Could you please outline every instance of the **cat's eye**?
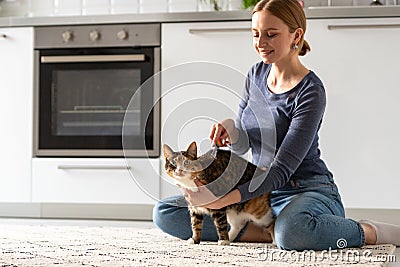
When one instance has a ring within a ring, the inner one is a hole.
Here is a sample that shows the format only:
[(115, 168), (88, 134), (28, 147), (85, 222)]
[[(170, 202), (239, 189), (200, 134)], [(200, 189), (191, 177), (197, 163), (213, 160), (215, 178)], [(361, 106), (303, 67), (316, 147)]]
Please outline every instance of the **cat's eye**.
[(189, 160), (185, 160), (184, 163), (184, 165), (189, 165), (190, 163), (190, 161)]
[(176, 162), (173, 160), (171, 160), (169, 161), (170, 165), (171, 165), (175, 167), (176, 167)]

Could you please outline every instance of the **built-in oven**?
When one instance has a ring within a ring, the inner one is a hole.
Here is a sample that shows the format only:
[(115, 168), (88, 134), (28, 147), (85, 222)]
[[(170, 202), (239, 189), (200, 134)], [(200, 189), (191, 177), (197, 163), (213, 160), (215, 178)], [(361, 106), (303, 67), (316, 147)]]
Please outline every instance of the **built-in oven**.
[[(96, 25), (56, 27), (35, 27), (35, 87), (34, 152), (35, 156), (74, 156), (117, 157), (124, 156), (124, 149), (128, 151), (130, 156), (159, 156), (159, 148), (160, 128), (159, 124), (160, 110), (158, 99), (160, 95), (160, 82), (156, 74), (160, 69), (160, 24), (136, 24), (116, 25)], [(123, 147), (122, 138), (129, 138), (129, 147)], [(129, 122), (124, 121), (125, 116), (129, 112)], [(142, 88), (147, 80), (148, 85)]]

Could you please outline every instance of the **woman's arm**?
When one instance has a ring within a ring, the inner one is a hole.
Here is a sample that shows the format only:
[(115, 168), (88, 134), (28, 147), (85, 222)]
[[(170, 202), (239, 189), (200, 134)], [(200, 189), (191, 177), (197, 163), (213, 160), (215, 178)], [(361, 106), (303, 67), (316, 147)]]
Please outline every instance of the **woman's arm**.
[(209, 137), (212, 142), (213, 145), (218, 145), (219, 147), (228, 145), (229, 144), (233, 144), (237, 142), (239, 138), (239, 131), (235, 126), (235, 122), (231, 119), (226, 119), (222, 121), (213, 125), (210, 132), (210, 136)]
[(218, 198), (205, 186), (199, 181), (195, 178), (195, 182), (198, 187), (199, 191), (198, 192), (194, 192), (190, 190), (184, 189), (185, 193), (185, 198), (191, 205), (196, 206), (205, 207), (211, 209), (220, 209), (226, 206), (237, 203), (241, 201), (241, 196), (239, 190), (236, 189), (223, 196)]

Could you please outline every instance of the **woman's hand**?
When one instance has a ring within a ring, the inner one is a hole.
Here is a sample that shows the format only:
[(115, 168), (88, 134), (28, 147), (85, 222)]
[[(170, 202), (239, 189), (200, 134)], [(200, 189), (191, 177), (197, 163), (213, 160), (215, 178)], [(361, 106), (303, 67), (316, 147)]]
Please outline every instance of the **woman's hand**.
[(185, 199), (193, 206), (202, 207), (212, 209), (220, 209), (226, 206), (236, 203), (240, 202), (241, 198), (239, 190), (234, 190), (226, 195), (219, 198), (214, 195), (206, 186), (196, 179), (194, 181), (198, 187), (199, 191), (195, 192), (187, 189), (183, 189), (184, 191)]
[(192, 206), (203, 207), (207, 207), (212, 203), (218, 201), (218, 198), (205, 186), (199, 180), (195, 179), (194, 181), (198, 188), (198, 192), (193, 192), (192, 190), (184, 188), (184, 195), (186, 199)]
[(227, 119), (213, 125), (210, 132), (210, 136), (209, 137), (213, 145), (219, 144), (217, 145), (220, 146), (225, 146), (229, 144), (233, 144), (237, 142), (239, 137), (239, 133), (235, 126), (235, 122), (231, 119)]

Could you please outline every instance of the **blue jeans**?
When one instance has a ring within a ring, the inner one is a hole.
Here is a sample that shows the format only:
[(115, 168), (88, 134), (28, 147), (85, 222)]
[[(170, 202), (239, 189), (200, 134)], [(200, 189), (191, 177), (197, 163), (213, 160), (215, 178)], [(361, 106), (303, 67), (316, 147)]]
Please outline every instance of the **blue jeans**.
[[(360, 224), (353, 220), (345, 218), (344, 210), (338, 190), (331, 175), (328, 175), (316, 175), (312, 177), (304, 178), (292, 177), (284, 187), (271, 193), (271, 206), (276, 219), (274, 232), (277, 246), (287, 250), (319, 250), (343, 248), (343, 241), (347, 247), (359, 247), (365, 244), (365, 237), (364, 232)], [(162, 200), (154, 207), (153, 218), (154, 223), (163, 231), (173, 236), (183, 239), (189, 239), (192, 235), (189, 211), (185, 206), (186, 202), (182, 196), (176, 196)], [(213, 223), (209, 216), (205, 216), (203, 225), (202, 240), (217, 241), (218, 237)]]

